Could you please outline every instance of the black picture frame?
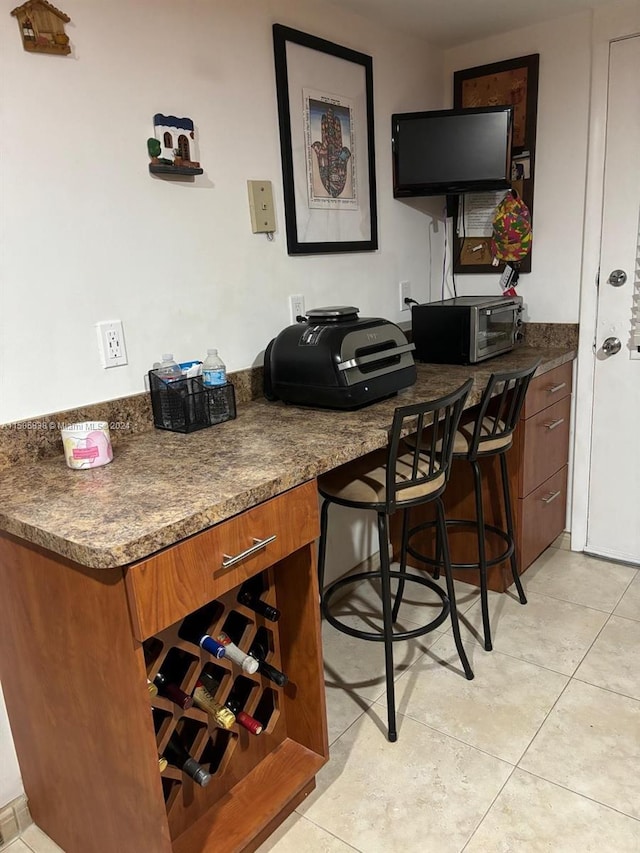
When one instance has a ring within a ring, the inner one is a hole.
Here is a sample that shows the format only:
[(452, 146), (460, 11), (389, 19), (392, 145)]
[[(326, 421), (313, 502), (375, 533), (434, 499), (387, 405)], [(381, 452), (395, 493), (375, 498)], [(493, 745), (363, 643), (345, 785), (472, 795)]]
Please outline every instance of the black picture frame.
[[(512, 155), (514, 162), (511, 186), (515, 189), (526, 204), (533, 218), (536, 135), (539, 68), (539, 54), (533, 54), (457, 71), (453, 74), (454, 108), (497, 105), (499, 101), (505, 101), (504, 105), (513, 105), (515, 111)], [(492, 264), (490, 249), (490, 237), (460, 237), (457, 227), (458, 217), (456, 212), (453, 233), (453, 273), (481, 273), (502, 272), (505, 266), (503, 262), (496, 266)], [(532, 267), (532, 251), (520, 263), (519, 272), (528, 274)], [(469, 98), (465, 84), (474, 84), (477, 80), (482, 90), (476, 98)], [(511, 92), (507, 93), (509, 78), (513, 78), (514, 84)], [(464, 198), (459, 198), (457, 208), (464, 202)], [(473, 262), (473, 255), (480, 258), (480, 262)], [(520, 90), (524, 79), (524, 91)]]
[[(287, 247), (289, 255), (374, 251), (378, 248), (374, 129), (373, 116), (373, 64), (370, 56), (280, 24), (273, 24), (275, 70), (282, 166)], [(325, 103), (331, 112), (321, 117), (322, 135), (314, 143), (310, 142)], [(336, 154), (337, 144), (330, 145), (331, 127), (338, 128), (338, 143), (348, 141)]]

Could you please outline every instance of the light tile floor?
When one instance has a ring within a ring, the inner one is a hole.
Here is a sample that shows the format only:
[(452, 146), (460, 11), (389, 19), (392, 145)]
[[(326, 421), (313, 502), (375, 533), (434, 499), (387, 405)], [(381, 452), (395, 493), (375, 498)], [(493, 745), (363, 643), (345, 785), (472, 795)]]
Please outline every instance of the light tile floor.
[[(387, 742), (382, 646), (350, 638), (324, 624), (324, 646), (331, 759), (317, 776), (317, 789), (258, 851), (264, 853), (463, 853), (640, 853), (640, 572), (633, 568), (598, 560), (557, 547), (549, 549), (522, 578), (530, 603), (523, 608), (511, 594), (489, 596), (495, 651), (486, 653), (479, 642), (480, 613), (476, 588), (457, 583), (463, 637), (476, 677), (471, 683), (464, 679), (447, 622), (430, 635), (396, 646), (396, 683), (400, 738), (394, 745)], [(373, 624), (377, 591), (371, 586), (340, 605), (356, 622)], [(33, 825), (7, 849), (11, 853), (59, 853), (59, 849)], [(409, 627), (424, 616), (426, 603), (419, 587), (402, 607), (400, 622)]]

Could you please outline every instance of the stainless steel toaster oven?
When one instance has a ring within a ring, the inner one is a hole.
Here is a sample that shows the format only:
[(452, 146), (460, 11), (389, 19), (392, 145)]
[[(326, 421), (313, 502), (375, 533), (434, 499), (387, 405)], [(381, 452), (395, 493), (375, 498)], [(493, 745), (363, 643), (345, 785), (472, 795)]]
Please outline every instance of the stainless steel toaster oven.
[(434, 363), (465, 364), (476, 363), (511, 350), (522, 337), (522, 297), (464, 296), (412, 306), (412, 338), (415, 345), (415, 356), (420, 361)]

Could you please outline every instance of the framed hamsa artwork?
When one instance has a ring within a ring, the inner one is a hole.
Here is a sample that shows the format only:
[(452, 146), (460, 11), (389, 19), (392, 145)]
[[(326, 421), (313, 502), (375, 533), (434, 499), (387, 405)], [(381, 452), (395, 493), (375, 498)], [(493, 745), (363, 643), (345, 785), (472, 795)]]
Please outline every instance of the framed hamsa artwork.
[(273, 31), (288, 254), (310, 254), (376, 250), (378, 246), (373, 117), (372, 58), (366, 55), (275, 23)]

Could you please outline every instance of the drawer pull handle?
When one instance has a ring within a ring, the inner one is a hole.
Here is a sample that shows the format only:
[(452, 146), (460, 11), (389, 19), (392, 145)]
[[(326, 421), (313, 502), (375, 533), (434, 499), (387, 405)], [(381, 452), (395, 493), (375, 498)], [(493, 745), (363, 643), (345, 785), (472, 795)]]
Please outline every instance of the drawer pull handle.
[(558, 497), (560, 496), (561, 492), (561, 490), (559, 490), (541, 499), (543, 503), (548, 504), (549, 504), (553, 501)]
[(549, 430), (552, 430), (564, 423), (565, 418), (561, 418), (554, 421), (545, 423), (545, 427)]
[(552, 386), (547, 387), (547, 392), (551, 394), (555, 393), (566, 387), (566, 382), (562, 382), (562, 383)]
[(223, 554), (222, 568), (228, 568), (233, 566), (263, 549), (269, 544), (276, 540), (276, 536), (275, 534), (263, 539), (253, 538), (254, 544), (244, 551), (234, 556)]

